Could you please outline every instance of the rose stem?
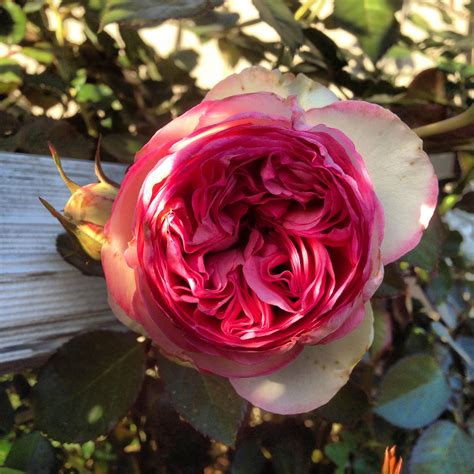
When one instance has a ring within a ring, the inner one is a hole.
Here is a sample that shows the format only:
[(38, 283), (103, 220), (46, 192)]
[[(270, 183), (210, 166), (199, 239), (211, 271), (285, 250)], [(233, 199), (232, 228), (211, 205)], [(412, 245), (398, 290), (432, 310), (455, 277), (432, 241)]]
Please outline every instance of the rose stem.
[(467, 110), (456, 116), (437, 122), (427, 125), (416, 128), (412, 130), (421, 138), (423, 138), (452, 131), (469, 125), (474, 124), (474, 105), (471, 105)]

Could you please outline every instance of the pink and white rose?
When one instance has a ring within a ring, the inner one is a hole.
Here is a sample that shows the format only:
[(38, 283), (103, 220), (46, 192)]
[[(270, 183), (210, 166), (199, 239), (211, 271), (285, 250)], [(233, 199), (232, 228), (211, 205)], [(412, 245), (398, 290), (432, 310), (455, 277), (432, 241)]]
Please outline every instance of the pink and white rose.
[(369, 300), (383, 278), (383, 265), (397, 259), (416, 245), (436, 206), (437, 181), (420, 139), (390, 111), (362, 101), (338, 101), (332, 92), (302, 75), (283, 74), (253, 66), (218, 83), (201, 103), (157, 132), (138, 154), (122, 184), (105, 231), (106, 241), (101, 254), (108, 287), (110, 304), (119, 319), (142, 329), (167, 355), (186, 361), (201, 371), (228, 377), (238, 393), (255, 405), (275, 413), (288, 414), (309, 411), (326, 403), (347, 381), (351, 371), (372, 342), (373, 324)]

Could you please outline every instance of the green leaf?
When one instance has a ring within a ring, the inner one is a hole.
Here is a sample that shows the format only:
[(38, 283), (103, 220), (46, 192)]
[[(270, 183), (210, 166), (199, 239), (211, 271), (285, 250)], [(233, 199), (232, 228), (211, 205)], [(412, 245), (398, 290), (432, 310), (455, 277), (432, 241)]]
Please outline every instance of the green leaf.
[(434, 358), (426, 354), (417, 354), (402, 359), (390, 368), (382, 380), (374, 412), (396, 426), (409, 429), (420, 428), (434, 421), (445, 409), (450, 396), (450, 389), (440, 367)]
[(48, 65), (52, 63), (54, 59), (53, 51), (51, 45), (45, 42), (41, 43), (37, 43), (34, 47), (24, 47), (21, 51), (24, 55), (32, 58), (43, 64)]
[(260, 442), (256, 439), (252, 438), (246, 438), (237, 447), (232, 462), (230, 474), (261, 474), (265, 464), (265, 459), (262, 453)]
[(143, 345), (137, 342), (134, 334), (101, 330), (97, 330), (79, 336), (68, 342), (57, 351), (41, 370), (38, 381), (33, 391), (33, 404), (36, 427), (45, 432), (52, 438), (60, 441), (81, 443), (95, 438), (110, 431), (113, 427), (126, 413), (137, 396), (143, 381), (145, 365), (145, 359)]
[(414, 12), (409, 15), (408, 19), (416, 26), (421, 29), (425, 30), (427, 32), (431, 33), (432, 31), (432, 27), (430, 21), (423, 16), (415, 12)]
[(272, 458), (272, 465), (275, 474), (310, 474), (313, 470), (313, 465), (311, 461), (311, 455), (315, 441), (312, 432), (298, 421), (293, 419), (288, 418), (281, 423), (273, 426), (269, 437), (265, 441), (266, 448), (270, 451)]
[(292, 13), (283, 0), (251, 0), (259, 12), (261, 19), (274, 28), (281, 37), (284, 43), (292, 50), (298, 49), (304, 43), (304, 36), (301, 27), (298, 22), (295, 21)]
[(114, 134), (105, 135), (101, 141), (101, 145), (104, 151), (109, 154), (118, 161), (124, 163), (132, 163), (135, 155), (146, 142), (146, 138), (142, 136), (133, 136), (127, 133), (112, 133)]
[(165, 390), (176, 410), (200, 432), (228, 445), (235, 444), (236, 435), (247, 409), (247, 402), (238, 396), (228, 380), (222, 377), (204, 375), (195, 370), (178, 365), (161, 356), (159, 362), (159, 374), (165, 385)]
[(75, 97), (78, 103), (85, 103), (94, 104), (94, 106), (105, 109), (109, 108), (115, 97), (113, 92), (111, 88), (105, 84), (96, 84), (86, 83), (79, 88)]
[(126, 23), (132, 26), (137, 27), (153, 24), (157, 24), (172, 18), (190, 18), (204, 13), (217, 6), (222, 5), (223, 0), (107, 0), (106, 5), (101, 24), (102, 27), (112, 22)]
[(304, 30), (304, 35), (319, 52), (327, 64), (334, 70), (339, 70), (346, 66), (347, 62), (342, 51), (338, 47), (334, 41), (321, 31), (315, 28), (308, 28)]
[[(0, 149), (4, 151), (15, 151), (17, 147), (17, 132), (20, 126), (20, 121), (13, 115), (9, 113), (4, 111), (0, 111)], [(2, 86), (2, 85), (0, 76), (0, 91)]]
[(19, 64), (15, 61), (11, 59), (5, 58), (0, 58), (0, 94), (7, 94), (13, 91), (19, 87), (22, 83), (22, 70)]
[[(10, 437), (4, 436), (6, 437), (0, 437), (0, 466), (4, 466), (5, 461), (8, 454), (11, 448), (12, 442), (9, 438)], [(1, 468), (0, 469), (0, 474), (3, 474)]]
[(68, 84), (62, 80), (59, 76), (49, 72), (44, 72), (39, 74), (29, 74), (24, 76), (24, 84), (22, 88), (22, 92), (31, 103), (47, 109), (61, 102), (64, 95), (68, 89)]
[(356, 422), (368, 410), (369, 406), (368, 398), (365, 392), (351, 381), (345, 384), (334, 397), (325, 405), (313, 412), (329, 421), (338, 423), (349, 424)]
[(375, 359), (379, 358), (385, 351), (389, 349), (392, 343), (392, 326), (393, 326), (389, 312), (384, 308), (382, 304), (372, 304), (374, 313), (374, 340), (369, 350), (372, 358)]
[(441, 252), (443, 242), (446, 237), (446, 232), (441, 221), (437, 215), (435, 215), (426, 229), (420, 242), (416, 247), (401, 259), (413, 265), (417, 266), (431, 272), (435, 270), (438, 264)]
[(464, 366), (465, 366), (466, 378), (469, 383), (472, 383), (474, 380), (474, 337), (461, 335), (456, 338), (455, 342), (462, 351), (463, 356), (462, 358)]
[[(173, 473), (183, 473), (204, 472), (205, 467), (211, 463), (209, 453), (211, 443), (207, 438), (197, 431), (177, 413), (170, 401), (169, 396), (165, 393), (162, 381), (151, 377), (146, 377), (140, 396), (139, 408), (143, 407), (143, 412), (146, 416), (146, 431), (153, 434), (153, 438), (159, 447), (156, 461), (162, 466), (173, 466)], [(156, 463), (154, 467), (156, 473)]]
[(189, 73), (197, 66), (199, 57), (198, 53), (196, 51), (189, 49), (183, 49), (170, 55), (170, 59), (171, 59), (175, 62), (176, 66), (185, 71)]
[(412, 452), (409, 464), (411, 474), (465, 474), (473, 472), (474, 468), (474, 439), (461, 430), (453, 422), (442, 420), (429, 427), (418, 440)]
[(28, 118), (23, 124), (22, 128), (17, 132), (18, 138), (18, 145), (23, 152), (38, 154), (49, 155), (48, 141), (54, 145), (60, 155), (66, 157), (88, 159), (92, 157), (94, 148), (93, 143), (90, 141), (68, 122), (64, 120), (54, 120), (44, 116)]
[(231, 13), (211, 11), (194, 19), (193, 18), (194, 26), (190, 26), (186, 25), (186, 28), (195, 33), (196, 35), (201, 36), (205, 39), (207, 37), (211, 37), (218, 32), (224, 31), (236, 25), (240, 17), (238, 13)]
[(14, 422), (14, 411), (9, 398), (8, 394), (6, 390), (8, 384), (0, 384), (0, 432), (7, 433), (13, 428)]
[(54, 449), (50, 442), (40, 433), (36, 431), (22, 436), (14, 442), (12, 446), (5, 462), (6, 467), (37, 474), (48, 474), (53, 472), (57, 472), (57, 461)]
[(434, 337), (431, 331), (427, 332), (424, 328), (417, 326), (412, 326), (409, 333), (405, 337), (403, 351), (404, 355), (410, 355), (425, 352), (432, 352), (433, 350)]
[(122, 25), (119, 30), (125, 44), (125, 52), (128, 59), (133, 65), (143, 64), (147, 65), (149, 69), (153, 69), (153, 72), (148, 71), (148, 75), (153, 78), (157, 73), (155, 80), (159, 80), (159, 75), (156, 70), (156, 65), (159, 61), (159, 58), (153, 49), (145, 43), (136, 30), (130, 28), (124, 25)]
[(370, 452), (359, 450), (353, 454), (354, 458), (351, 464), (352, 464), (353, 474), (380, 474), (380, 461), (379, 457)]
[(345, 472), (344, 468), (347, 464), (349, 460), (350, 454), (356, 452), (357, 444), (355, 439), (351, 433), (345, 432), (341, 441), (336, 443), (330, 443), (326, 445), (324, 450), (327, 457), (339, 468), (341, 468), (340, 472), (344, 473)]
[(9, 44), (17, 44), (21, 42), (26, 32), (26, 16), (21, 7), (13, 2), (8, 0), (0, 4), (0, 41)]
[(15, 134), (18, 130), (20, 126), (20, 122), (15, 116), (10, 113), (0, 110), (0, 137), (7, 137)]
[(58, 252), (63, 258), (67, 262), (79, 270), (85, 275), (93, 276), (104, 277), (103, 269), (100, 261), (95, 260), (86, 253), (75, 236), (65, 232), (58, 235), (56, 239), (56, 248)]
[(406, 290), (406, 284), (401, 273), (400, 268), (398, 263), (394, 263), (386, 266), (384, 270), (384, 276), (383, 281), (381, 285), (376, 292), (375, 297), (380, 298), (394, 298), (405, 294)]
[(359, 40), (362, 48), (369, 57), (374, 63), (383, 56), (383, 54), (397, 41), (399, 30), (399, 26), (395, 18), (394, 13), (402, 7), (402, 0), (338, 0), (335, 2), (334, 15), (334, 19), (336, 23), (355, 34)]
[(344, 468), (347, 463), (349, 459), (350, 453), (351, 451), (348, 446), (342, 443), (331, 443), (325, 446), (325, 452), (326, 455), (336, 466)]
[(437, 272), (432, 276), (430, 284), (427, 288), (426, 292), (429, 298), (437, 305), (441, 305), (447, 299), (449, 294), (453, 287), (453, 277), (451, 268), (444, 259), (439, 262), (439, 267)]
[(17, 150), (17, 135), (13, 135), (5, 137), (0, 137), (0, 150), (8, 152), (13, 152)]
[(236, 46), (234, 41), (224, 37), (218, 39), (218, 46), (221, 53), (224, 58), (231, 67), (234, 68), (241, 58), (241, 53), (238, 47)]
[(28, 14), (33, 13), (38, 11), (42, 9), (46, 0), (28, 0), (24, 3), (23, 10), (25, 14)]
[(239, 54), (253, 64), (258, 62), (265, 58), (265, 55), (267, 51), (274, 54), (278, 54), (277, 49), (273, 44), (263, 42), (257, 38), (253, 36), (246, 35), (240, 31), (238, 36), (231, 38), (231, 42), (237, 49)]

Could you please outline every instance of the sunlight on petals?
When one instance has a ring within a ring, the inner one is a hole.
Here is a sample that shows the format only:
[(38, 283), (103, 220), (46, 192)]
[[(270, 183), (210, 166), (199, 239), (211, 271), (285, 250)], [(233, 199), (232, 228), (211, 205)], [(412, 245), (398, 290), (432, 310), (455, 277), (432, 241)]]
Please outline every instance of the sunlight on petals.
[(426, 204), (422, 204), (421, 206), (419, 223), (423, 228), (427, 228), (433, 214), (435, 207), (435, 206), (428, 205)]
[(256, 406), (270, 412), (284, 415), (308, 412), (321, 406), (328, 402), (339, 390), (348, 381), (351, 371), (371, 345), (373, 338), (373, 315), (371, 307), (367, 303), (365, 319), (360, 326), (343, 338), (328, 344), (322, 345), (306, 346), (303, 352), (292, 362), (284, 368), (267, 376), (247, 378), (231, 378), (230, 381), (238, 393)]

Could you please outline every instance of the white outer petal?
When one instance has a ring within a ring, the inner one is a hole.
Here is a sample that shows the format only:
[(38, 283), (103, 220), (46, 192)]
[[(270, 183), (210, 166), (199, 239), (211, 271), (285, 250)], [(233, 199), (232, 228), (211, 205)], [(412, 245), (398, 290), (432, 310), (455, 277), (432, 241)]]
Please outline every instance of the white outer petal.
[(372, 343), (373, 337), (373, 314), (369, 303), (367, 303), (365, 316), (363, 322), (353, 331), (341, 339), (325, 345), (306, 346), (302, 353), (286, 367), (267, 376), (247, 378), (231, 378), (230, 381), (238, 394), (256, 406), (273, 413), (282, 414), (294, 414), (307, 412), (317, 408), (327, 403), (348, 380), (353, 367), (357, 364)]
[(364, 161), (378, 197), (384, 209), (384, 239), (381, 247), (383, 263), (387, 264), (399, 258), (417, 245), (430, 220), (436, 206), (438, 190), (438, 182), (432, 165), (422, 146), (422, 140), (403, 122), (395, 114), (377, 105), (366, 102), (350, 100), (336, 103), (326, 107), (309, 111), (305, 115), (305, 122), (311, 125), (323, 124), (341, 131), (353, 142), (357, 151)]
[(337, 96), (325, 87), (300, 73), (295, 78), (294, 74), (288, 73), (283, 74), (276, 70), (271, 71), (260, 66), (252, 66), (238, 73), (229, 76), (214, 86), (207, 94), (204, 100), (216, 100), (235, 95), (259, 92), (270, 92), (278, 95), (283, 98), (290, 96), (296, 96), (299, 104), (303, 109), (307, 110), (313, 108), (323, 107), (338, 101)]

